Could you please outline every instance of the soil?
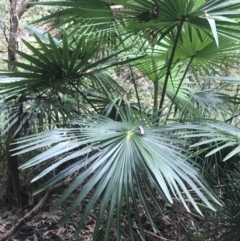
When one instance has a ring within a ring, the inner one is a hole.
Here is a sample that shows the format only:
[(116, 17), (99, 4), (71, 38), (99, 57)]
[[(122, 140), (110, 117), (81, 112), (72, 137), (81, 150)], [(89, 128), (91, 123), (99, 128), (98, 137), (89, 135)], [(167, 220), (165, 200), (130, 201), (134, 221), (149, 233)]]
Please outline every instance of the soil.
[[(78, 236), (74, 240), (73, 236), (76, 230), (81, 214), (81, 208), (78, 208), (64, 226), (60, 226), (60, 222), (66, 211), (70, 205), (71, 200), (69, 200), (59, 209), (53, 215), (49, 216), (49, 212), (51, 208), (58, 199), (60, 195), (56, 195), (51, 198), (48, 205), (45, 206), (43, 210), (29, 222), (21, 227), (19, 231), (10, 237), (7, 241), (51, 241), (70, 240), (91, 241), (96, 219), (97, 211), (93, 210), (93, 212), (85, 224), (84, 228)], [(186, 241), (197, 240), (201, 241), (208, 240), (215, 240), (213, 239), (205, 238), (198, 233), (202, 232), (200, 224), (203, 219), (199, 214), (187, 212), (183, 206), (177, 202), (171, 206), (167, 204), (163, 204), (165, 216), (157, 212), (154, 207), (151, 207), (158, 231), (154, 233), (141, 205), (139, 205), (139, 210), (143, 225), (147, 241)], [(0, 237), (13, 226), (15, 222), (31, 210), (29, 207), (24, 209), (13, 209), (2, 206), (0, 209)], [(126, 241), (130, 240), (128, 233), (128, 228), (126, 224), (127, 220), (126, 217), (123, 217), (122, 232), (122, 240)], [(137, 225), (135, 221), (133, 224), (136, 241), (143, 241)], [(108, 241), (114, 241), (114, 227), (111, 234), (112, 238)], [(189, 239), (194, 233), (194, 237), (203, 237), (198, 239)]]

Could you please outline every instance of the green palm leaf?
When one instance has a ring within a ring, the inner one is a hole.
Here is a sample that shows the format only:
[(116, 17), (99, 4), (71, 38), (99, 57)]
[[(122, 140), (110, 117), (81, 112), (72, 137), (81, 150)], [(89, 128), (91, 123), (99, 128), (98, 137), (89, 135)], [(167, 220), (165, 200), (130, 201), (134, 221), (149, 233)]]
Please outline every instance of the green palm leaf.
[[(178, 130), (200, 128), (196, 126), (181, 126), (177, 125), (151, 126), (136, 116), (128, 109), (127, 119), (123, 119), (123, 122), (117, 122), (105, 117), (96, 115), (88, 115), (71, 122), (75, 127), (70, 129), (55, 129), (51, 131), (19, 139), (18, 155), (41, 147), (54, 145), (44, 152), (21, 166), (21, 168), (28, 168), (45, 162), (49, 162), (49, 167), (37, 176), (34, 181), (44, 176), (55, 168), (59, 168), (64, 163), (70, 160), (74, 161), (69, 168), (64, 169), (46, 183), (39, 191), (43, 191), (50, 186), (71, 174), (78, 173), (76, 177), (63, 194), (56, 205), (54, 211), (69, 197), (74, 190), (82, 184), (83, 187), (63, 219), (64, 223), (80, 203), (89, 195), (90, 200), (81, 218), (77, 231), (79, 232), (94, 206), (100, 201), (100, 207), (94, 237), (96, 237), (100, 225), (105, 218), (104, 214), (106, 210), (108, 214), (106, 233), (107, 238), (112, 219), (116, 214), (119, 233), (122, 211), (122, 205), (119, 201), (126, 202), (126, 206), (131, 206), (137, 214), (137, 198), (139, 198), (146, 211), (148, 218), (154, 229), (154, 222), (146, 196), (151, 197), (153, 202), (159, 207), (154, 188), (162, 198), (171, 203), (174, 197), (182, 202), (185, 208), (189, 210), (186, 201), (191, 203), (197, 211), (201, 213), (193, 195), (187, 190), (193, 189), (195, 193), (209, 208), (215, 209), (205, 197), (206, 193), (214, 202), (219, 203), (194, 167), (187, 162), (187, 153), (180, 146), (188, 144), (177, 139), (174, 133)], [(66, 156), (52, 164), (51, 159), (62, 155)], [(136, 221), (141, 225), (140, 219), (136, 217)], [(131, 205), (127, 200), (132, 199)], [(130, 223), (134, 220), (128, 219)], [(143, 130), (139, 130), (140, 125)]]

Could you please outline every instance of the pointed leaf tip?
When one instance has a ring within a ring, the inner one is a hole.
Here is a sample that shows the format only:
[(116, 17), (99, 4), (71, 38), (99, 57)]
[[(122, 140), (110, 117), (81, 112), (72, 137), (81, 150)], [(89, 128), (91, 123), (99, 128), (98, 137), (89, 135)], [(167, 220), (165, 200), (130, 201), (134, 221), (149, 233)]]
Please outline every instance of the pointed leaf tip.
[(217, 31), (215, 20), (212, 18), (210, 18), (210, 14), (206, 13), (205, 12), (205, 16), (208, 21), (213, 34), (214, 39), (216, 43), (217, 47), (219, 47), (219, 43)]

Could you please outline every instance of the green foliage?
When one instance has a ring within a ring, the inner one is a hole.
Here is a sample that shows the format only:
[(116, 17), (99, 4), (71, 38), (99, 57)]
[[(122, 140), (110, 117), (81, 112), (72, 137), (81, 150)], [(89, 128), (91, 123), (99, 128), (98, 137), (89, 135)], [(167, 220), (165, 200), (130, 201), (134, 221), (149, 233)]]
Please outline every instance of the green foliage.
[[(233, 148), (224, 156), (224, 162), (239, 153), (239, 127), (232, 125), (237, 122), (239, 100), (238, 93), (239, 77), (226, 77), (227, 69), (237, 67), (239, 62), (240, 32), (238, 23), (240, 3), (232, 0), (228, 1), (216, 0), (205, 1), (181, 0), (141, 0), (129, 1), (70, 0), (66, 1), (47, 1), (36, 4), (59, 7), (59, 9), (38, 21), (46, 23), (55, 21), (62, 37), (60, 40), (30, 25), (25, 26), (35, 37), (38, 46), (22, 41), (31, 53), (14, 50), (23, 60), (19, 62), (10, 62), (19, 69), (15, 72), (2, 71), (0, 80), (1, 96), (1, 113), (5, 118), (2, 128), (7, 132), (14, 123), (21, 121), (15, 133), (20, 133), (23, 137), (17, 140), (18, 147), (13, 150), (19, 155), (36, 149), (43, 151), (20, 167), (24, 169), (37, 166), (44, 163), (48, 164), (32, 181), (38, 180), (55, 169), (56, 175), (45, 183), (36, 193), (43, 191), (60, 181), (70, 176), (74, 178), (57, 203), (53, 211), (57, 209), (70, 195), (75, 194), (76, 198), (63, 219), (63, 224), (87, 196), (89, 201), (80, 220), (76, 234), (78, 234), (93, 209), (98, 207), (98, 214), (93, 239), (103, 235), (102, 223), (106, 224), (104, 232), (104, 240), (108, 240), (111, 228), (115, 223), (117, 240), (121, 240), (122, 216), (127, 217), (131, 239), (134, 240), (133, 222), (137, 222), (142, 236), (145, 236), (138, 210), (138, 202), (143, 206), (152, 228), (156, 231), (153, 214), (150, 209), (149, 200), (162, 212), (158, 196), (170, 203), (175, 199), (181, 202), (188, 211), (190, 205), (201, 214), (199, 204), (214, 210), (220, 202), (205, 180), (199, 173), (206, 174), (210, 169), (203, 169), (207, 164), (207, 158), (229, 147)], [(128, 89), (123, 88), (115, 73), (115, 67), (128, 70), (134, 91), (133, 98), (128, 98), (129, 94)], [(143, 78), (153, 87), (151, 104), (147, 107), (139, 87)], [(210, 166), (217, 180), (218, 160)], [(130, 213), (134, 211), (137, 217), (133, 220)], [(206, 151), (206, 159), (200, 155)], [(82, 185), (79, 193), (74, 192)], [(122, 5), (116, 9), (115, 4)]]
[[(77, 230), (78, 233), (96, 202), (101, 198), (101, 203), (99, 213), (99, 217), (96, 227), (96, 233), (104, 217), (105, 210), (107, 210), (109, 221), (116, 215), (117, 221), (118, 233), (120, 236), (120, 232), (122, 209), (122, 204), (131, 199), (133, 204), (128, 203), (137, 213), (137, 198), (140, 198), (142, 204), (143, 204), (153, 228), (154, 224), (151, 213), (148, 207), (149, 200), (146, 199), (146, 196), (150, 197), (155, 205), (161, 210), (151, 185), (157, 190), (165, 200), (171, 203), (173, 202), (171, 195), (172, 194), (178, 199), (182, 201), (186, 209), (189, 209), (181, 190), (182, 190), (197, 211), (201, 212), (189, 191), (187, 189), (186, 182), (191, 187), (207, 206), (214, 209), (204, 196), (202, 190), (218, 203), (209, 190), (206, 184), (195, 170), (189, 163), (185, 161), (186, 157), (184, 150), (179, 146), (188, 144), (178, 140), (176, 134), (171, 134), (180, 129), (191, 128), (189, 129), (200, 128), (193, 126), (168, 125), (162, 126), (151, 126), (138, 116), (134, 116), (130, 108), (129, 112), (120, 113), (124, 116), (121, 122), (117, 122), (102, 116), (98, 116), (88, 115), (84, 117), (80, 117), (71, 123), (75, 127), (68, 129), (55, 129), (49, 132), (42, 133), (40, 142), (40, 135), (36, 135), (31, 137), (25, 137), (19, 140), (20, 147), (17, 149), (19, 154), (55, 143), (56, 145), (40, 155), (20, 167), (27, 168), (37, 165), (68, 152), (68, 156), (60, 158), (42, 172), (32, 180), (38, 180), (67, 161), (78, 158), (72, 165), (62, 171), (43, 186), (38, 192), (44, 190), (70, 175), (75, 173), (79, 173), (58, 202), (55, 207), (56, 210), (68, 196), (80, 185), (84, 182), (83, 188), (70, 208), (62, 222), (65, 222), (69, 216), (84, 198), (89, 194), (90, 200), (84, 212)], [(111, 222), (107, 222), (107, 230), (111, 227)], [(144, 133), (139, 130), (139, 126), (142, 126)], [(141, 221), (137, 223), (141, 226)]]

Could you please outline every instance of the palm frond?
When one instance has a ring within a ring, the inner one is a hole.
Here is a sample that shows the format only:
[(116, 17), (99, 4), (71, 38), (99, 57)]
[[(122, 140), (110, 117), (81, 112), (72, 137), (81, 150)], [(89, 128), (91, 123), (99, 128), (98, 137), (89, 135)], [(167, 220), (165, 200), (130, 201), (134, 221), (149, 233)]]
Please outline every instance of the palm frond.
[[(82, 116), (70, 123), (74, 126), (69, 129), (56, 129), (43, 133), (22, 138), (18, 140), (19, 147), (15, 149), (20, 154), (43, 147), (51, 146), (48, 150), (30, 160), (21, 166), (22, 170), (45, 162), (49, 162), (49, 167), (32, 180), (38, 180), (54, 169), (59, 168), (64, 163), (70, 160), (75, 161), (68, 167), (61, 171), (44, 185), (38, 192), (42, 191), (70, 175), (76, 173), (76, 178), (65, 191), (56, 205), (55, 210), (65, 201), (74, 190), (82, 184), (83, 187), (63, 219), (64, 223), (88, 194), (90, 199), (78, 226), (77, 233), (79, 232), (91, 211), (99, 199), (100, 207), (95, 232), (95, 236), (104, 218), (103, 212), (108, 211), (107, 227), (111, 227), (112, 216), (117, 215), (117, 223), (120, 224), (122, 210), (120, 202), (126, 202), (137, 212), (137, 198), (139, 197), (142, 204), (147, 211), (148, 218), (154, 228), (153, 216), (148, 210), (148, 203), (146, 196), (151, 197), (153, 202), (160, 206), (155, 197), (155, 189), (162, 198), (171, 203), (173, 202), (173, 197), (182, 202), (186, 209), (189, 210), (186, 200), (192, 204), (197, 211), (201, 213), (193, 195), (188, 191), (190, 187), (208, 208), (215, 209), (205, 196), (209, 196), (211, 200), (219, 204), (207, 185), (192, 165), (187, 162), (187, 153), (182, 147), (188, 144), (176, 138), (175, 132), (181, 129), (200, 128), (196, 126), (181, 126), (177, 125), (153, 126), (134, 115), (130, 108), (122, 112), (123, 122), (117, 122), (105, 117), (97, 115), (90, 115)], [(55, 158), (64, 155), (62, 159)], [(134, 220), (127, 220), (131, 223)], [(127, 200), (132, 200), (131, 204)], [(137, 221), (141, 227), (141, 222)]]
[(205, 128), (204, 129), (205, 134), (203, 133), (196, 134), (196, 133), (184, 136), (199, 138), (200, 136), (200, 140), (192, 145), (192, 147), (195, 147), (204, 145), (208, 145), (208, 148), (212, 148), (212, 150), (205, 156), (209, 156), (222, 150), (226, 148), (232, 147), (232, 150), (224, 157), (223, 161), (225, 161), (238, 154), (240, 150), (239, 141), (240, 136), (239, 132), (239, 128), (228, 123), (218, 121), (214, 121), (210, 120), (204, 124)]

